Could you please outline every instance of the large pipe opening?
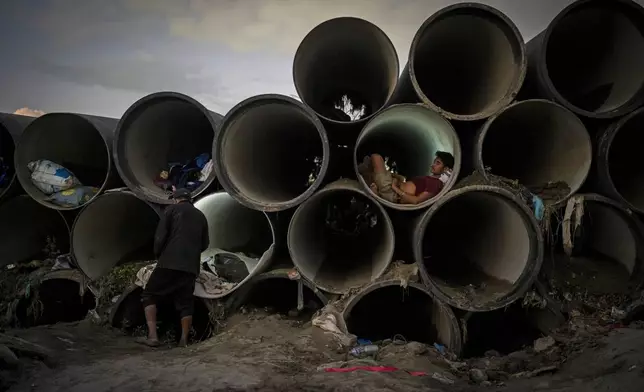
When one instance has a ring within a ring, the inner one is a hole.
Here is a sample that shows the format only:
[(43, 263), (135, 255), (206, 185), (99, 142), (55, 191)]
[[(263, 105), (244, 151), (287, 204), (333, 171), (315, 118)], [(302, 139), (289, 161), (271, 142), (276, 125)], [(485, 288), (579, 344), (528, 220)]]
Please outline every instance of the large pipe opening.
[(361, 286), (372, 281), (382, 275), (391, 261), (394, 249), (394, 235), (393, 226), (383, 207), (361, 191), (357, 182), (349, 180), (340, 180), (329, 185), (317, 193), (297, 209), (290, 223), (288, 233), (288, 247), (293, 262), (303, 276), (310, 280), (318, 287), (330, 293), (341, 294), (352, 288)]
[[(399, 73), (398, 57), (394, 46), (385, 33), (375, 25), (362, 19), (350, 17), (341, 17), (328, 20), (318, 25), (305, 36), (296, 52), (293, 65), (293, 79), (299, 97), (321, 117), (335, 123), (345, 123), (353, 121), (364, 121), (383, 108), (395, 88)], [(348, 114), (342, 102), (345, 95), (356, 112)]]
[(522, 36), (512, 21), (501, 12), (491, 7), (480, 4), (464, 3), (447, 7), (437, 12), (424, 22), (416, 34), (411, 45), (409, 61), (409, 70), (414, 89), (422, 101), (437, 109), (448, 118), (460, 120), (476, 120), (485, 118), (497, 112), (511, 102), (522, 85), (525, 76), (527, 60)]
[(494, 310), (508, 305), (525, 293), (534, 280), (541, 266), (543, 254), (543, 241), (537, 224), (530, 211), (509, 192), (493, 186), (469, 186), (451, 192), (431, 207), (420, 220), (414, 241), (415, 258), (424, 279), (438, 298), (457, 308), (470, 311)]
[[(529, 100), (516, 103), (510, 106), (484, 124), (477, 135), (474, 161), (477, 170), (484, 174), (489, 167), (493, 174), (513, 180), (517, 180), (546, 201), (554, 204), (563, 201), (578, 190), (583, 184), (590, 170), (592, 158), (592, 147), (589, 135), (584, 125), (575, 114), (561, 106), (545, 100)], [(560, 184), (555, 189), (552, 184)]]
[(328, 168), (329, 158), (329, 143), (324, 128), (315, 113), (294, 99), (279, 95), (260, 95), (246, 100), (234, 107), (226, 116), (221, 130), (216, 137), (213, 154), (218, 162), (215, 166), (220, 182), (226, 191), (243, 204), (251, 208), (268, 211), (277, 211), (293, 207), (310, 197), (320, 185)]
[[(15, 178), (14, 159), (15, 143), (14, 136), (5, 122), (14, 121), (10, 118), (5, 118), (6, 115), (0, 113), (0, 200), (7, 193), (12, 185), (14, 185)], [(15, 131), (22, 131), (16, 129)]]
[(400, 281), (386, 281), (372, 284), (349, 302), (344, 311), (344, 316), (349, 332), (361, 338), (377, 341), (392, 339), (399, 334), (408, 341), (414, 341), (432, 345), (439, 342), (458, 355), (461, 349), (461, 340), (459, 324), (451, 309), (435, 300), (429, 291), (424, 288), (420, 284), (409, 283), (407, 287), (403, 288)]
[[(53, 113), (44, 115), (34, 120), (24, 131), (15, 152), (15, 170), (20, 183), (28, 195), (38, 202), (50, 208), (62, 210), (78, 209), (95, 198), (105, 187), (109, 182), (112, 167), (110, 150), (112, 133), (116, 125), (116, 120), (85, 115), (66, 113)], [(72, 172), (82, 185), (97, 188), (97, 192), (76, 205), (58, 204), (51, 199), (50, 195), (46, 194), (33, 184), (29, 167), (29, 163), (44, 159), (60, 165)]]
[(50, 257), (49, 251), (54, 249), (60, 254), (68, 253), (70, 244), (69, 233), (69, 228), (62, 214), (58, 211), (47, 208), (36, 202), (26, 195), (20, 195), (0, 204), (0, 255), (0, 266), (44, 259)]
[(93, 294), (88, 290), (81, 288), (82, 277), (78, 272), (62, 271), (47, 274), (43, 279), (28, 296), (26, 295), (19, 300), (16, 310), (16, 319), (20, 327), (25, 328), (41, 325), (48, 325), (63, 322), (72, 322), (84, 319), (90, 310), (95, 308), (96, 300)]
[(113, 267), (132, 261), (149, 260), (154, 260), (153, 249), (154, 236), (159, 217), (156, 208), (141, 200), (131, 193), (126, 191), (107, 192), (82, 210), (75, 220), (72, 231), (72, 252), (78, 266), (92, 281), (98, 279), (111, 271)]
[[(198, 179), (202, 169), (194, 162), (196, 158), (205, 153), (210, 157), (214, 135), (221, 119), (221, 115), (209, 111), (197, 101), (183, 94), (168, 92), (150, 94), (134, 103), (123, 116), (117, 129), (115, 141), (115, 163), (119, 173), (128, 187), (140, 197), (157, 204), (169, 204), (173, 201), (168, 197), (171, 192), (169, 185), (190, 189), (194, 197), (207, 189), (215, 178), (214, 170), (202, 181)], [(160, 181), (162, 171), (167, 171), (169, 178), (165, 181)]]
[[(147, 332), (146, 321), (143, 307), (141, 302), (142, 288), (138, 286), (130, 286), (119, 298), (110, 315), (110, 323), (114, 328), (118, 328), (129, 334), (137, 336), (145, 336)], [(176, 310), (172, 300), (165, 299), (157, 303), (157, 329), (160, 341), (170, 343), (177, 343), (181, 335), (180, 315)], [(208, 300), (194, 296), (194, 306), (192, 330), (190, 334), (190, 341), (195, 342), (211, 338), (215, 331)]]
[(272, 223), (264, 212), (253, 210), (242, 205), (225, 192), (217, 192), (199, 199), (194, 206), (204, 213), (208, 222), (210, 246), (202, 255), (202, 259), (213, 257), (213, 263), (211, 268), (215, 268), (220, 278), (234, 285), (220, 296), (224, 296), (233, 291), (257, 274), (262, 272), (271, 264), (275, 243), (275, 234)]
[(551, 274), (553, 283), (560, 289), (565, 288), (568, 292), (586, 295), (629, 294), (642, 283), (642, 240), (644, 240), (641, 223), (619, 204), (602, 196), (591, 194), (575, 196), (581, 203), (576, 205), (573, 215), (581, 212), (581, 222), (574, 219), (571, 223), (572, 252), (570, 257), (560, 251), (555, 254), (553, 262), (544, 265)]
[(585, 0), (575, 2), (562, 11), (551, 23), (545, 33), (538, 57), (541, 76), (554, 97), (576, 113), (592, 117), (615, 117), (626, 113), (641, 104), (643, 97), (644, 75), (641, 71), (644, 67), (644, 11), (641, 6), (631, 0)]
[(599, 140), (598, 155), (598, 162), (600, 186), (605, 189), (607, 194), (640, 212), (644, 212), (644, 163), (635, 158), (641, 155), (641, 148), (644, 144), (644, 134), (640, 131), (644, 125), (644, 109), (639, 109), (610, 126)]
[[(364, 190), (371, 193), (379, 202), (389, 207), (401, 210), (414, 210), (424, 208), (431, 204), (439, 197), (448, 191), (456, 180), (460, 169), (460, 145), (458, 137), (452, 125), (436, 112), (421, 105), (409, 104), (403, 104), (390, 107), (377, 115), (364, 127), (357, 140), (354, 152), (354, 167), (358, 178)], [(360, 165), (364, 158), (376, 153), (387, 159), (387, 165), (396, 167), (396, 173), (404, 176), (408, 179), (424, 176), (432, 176), (432, 165), (437, 151), (442, 151), (450, 153), (454, 156), (455, 162), (450, 179), (438, 194), (426, 201), (415, 205), (389, 201), (370, 190), (370, 184), (360, 172)]]

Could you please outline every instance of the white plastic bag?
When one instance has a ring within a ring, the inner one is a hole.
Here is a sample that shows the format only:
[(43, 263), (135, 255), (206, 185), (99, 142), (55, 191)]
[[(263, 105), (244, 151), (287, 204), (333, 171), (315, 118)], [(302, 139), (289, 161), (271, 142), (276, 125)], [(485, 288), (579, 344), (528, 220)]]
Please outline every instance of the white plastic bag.
[(33, 184), (44, 193), (48, 195), (80, 185), (80, 183), (73, 173), (62, 166), (48, 160), (39, 160), (28, 163), (28, 167), (31, 172), (31, 179)]

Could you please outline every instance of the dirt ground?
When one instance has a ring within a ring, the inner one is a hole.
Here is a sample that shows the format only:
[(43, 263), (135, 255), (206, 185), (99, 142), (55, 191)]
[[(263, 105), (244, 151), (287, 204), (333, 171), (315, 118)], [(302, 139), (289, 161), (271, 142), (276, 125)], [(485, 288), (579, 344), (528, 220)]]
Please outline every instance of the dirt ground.
[[(89, 321), (7, 332), (51, 349), (55, 354), (55, 364), (48, 366), (39, 361), (23, 359), (22, 373), (0, 373), (3, 384), (12, 383), (8, 391), (184, 391), (371, 391), (469, 391), (485, 389), (522, 392), (529, 391), (621, 391), (640, 391), (644, 378), (644, 329), (624, 328), (588, 332), (574, 339), (556, 337), (554, 344), (543, 352), (535, 353), (532, 348), (501, 358), (493, 354), (463, 363), (446, 361), (435, 349), (415, 344), (400, 345), (392, 344), (383, 348), (378, 359), (380, 364), (392, 365), (402, 370), (390, 373), (359, 371), (347, 373), (324, 372), (323, 366), (346, 360), (346, 354), (338, 353), (331, 340), (311, 324), (261, 312), (233, 315), (221, 333), (209, 340), (184, 348), (149, 349), (135, 344), (131, 338), (118, 331), (95, 325)], [(489, 381), (477, 386), (470, 379), (473, 368), (484, 370)], [(526, 372), (535, 369), (546, 374), (531, 378)], [(427, 376), (413, 376), (403, 370), (426, 372)], [(554, 363), (558, 371), (547, 368)], [(521, 377), (514, 380), (510, 373)]]

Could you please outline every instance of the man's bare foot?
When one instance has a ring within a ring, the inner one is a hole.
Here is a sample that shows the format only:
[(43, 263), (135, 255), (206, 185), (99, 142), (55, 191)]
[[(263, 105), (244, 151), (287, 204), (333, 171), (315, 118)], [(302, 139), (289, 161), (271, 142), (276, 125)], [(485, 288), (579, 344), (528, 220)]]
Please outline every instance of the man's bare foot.
[(188, 347), (188, 345), (187, 340), (181, 339), (178, 344), (178, 347)]
[(149, 347), (158, 347), (160, 344), (159, 340), (151, 339), (150, 339), (146, 337), (142, 337), (135, 339), (135, 342), (139, 344), (145, 345)]

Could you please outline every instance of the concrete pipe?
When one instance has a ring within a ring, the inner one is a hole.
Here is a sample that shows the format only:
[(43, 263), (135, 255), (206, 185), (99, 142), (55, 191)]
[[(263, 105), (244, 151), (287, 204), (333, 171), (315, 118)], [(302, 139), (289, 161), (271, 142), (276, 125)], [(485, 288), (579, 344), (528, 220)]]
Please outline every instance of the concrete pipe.
[[(143, 288), (133, 284), (122, 293), (110, 313), (110, 326), (123, 330), (128, 333), (133, 334), (146, 328), (146, 321), (141, 299)], [(194, 304), (193, 321), (191, 337), (191, 341), (201, 341), (210, 338), (216, 330), (211, 318), (211, 312), (214, 308), (213, 301), (204, 298), (194, 297)], [(173, 337), (178, 341), (181, 333), (180, 316), (176, 310), (172, 301), (165, 299), (157, 304), (157, 322), (159, 326), (158, 333), (161, 339)]]
[(26, 328), (41, 325), (48, 325), (63, 322), (71, 322), (83, 320), (91, 309), (96, 307), (96, 299), (93, 293), (85, 287), (85, 281), (81, 272), (77, 270), (59, 270), (50, 272), (39, 278), (38, 283), (30, 293), (23, 292), (14, 313), (19, 327)]
[(382, 275), (392, 260), (395, 242), (393, 225), (383, 207), (365, 193), (356, 181), (348, 180), (340, 180), (326, 186), (298, 208), (291, 220), (288, 233), (288, 246), (292, 261), (302, 275), (320, 288), (330, 293), (341, 294), (351, 289), (369, 283)]
[(26, 193), (39, 203), (47, 207), (60, 210), (73, 210), (81, 208), (83, 204), (72, 206), (64, 206), (55, 203), (32, 183), (31, 172), (28, 167), (29, 163), (37, 160), (46, 159), (63, 166), (75, 174), (79, 181), (84, 185), (98, 188), (98, 192), (84, 204), (88, 203), (104, 190), (113, 187), (118, 187), (121, 183), (116, 172), (112, 170), (111, 150), (113, 133), (117, 123), (116, 119), (93, 116), (83, 114), (63, 113), (49, 113), (35, 119), (24, 131), (15, 152), (15, 167), (17, 177)]
[[(436, 112), (423, 105), (417, 104), (402, 104), (389, 107), (377, 115), (364, 127), (357, 140), (354, 151), (354, 167), (358, 180), (365, 191), (370, 193), (381, 203), (388, 207), (400, 210), (416, 210), (426, 208), (449, 190), (457, 179), (460, 169), (460, 158), (461, 152), (459, 139), (452, 125)], [(395, 162), (399, 173), (408, 178), (432, 175), (431, 167), (437, 151), (445, 151), (454, 155), (455, 161), (451, 178), (445, 185), (441, 192), (424, 202), (415, 205), (395, 203), (386, 200), (372, 192), (359, 171), (358, 165), (363, 162), (363, 158), (372, 154), (377, 153), (390, 159), (389, 163)]]
[[(397, 335), (401, 335), (408, 341), (414, 341), (431, 345), (439, 343), (458, 356), (461, 351), (462, 342), (461, 333), (458, 321), (450, 308), (435, 299), (431, 293), (421, 285), (416, 283), (408, 283), (407, 287), (402, 288), (402, 282), (398, 280), (387, 280), (370, 284), (347, 303), (343, 315), (349, 332), (357, 336), (374, 341), (389, 339)], [(378, 314), (376, 323), (374, 319), (374, 313)]]
[(213, 153), (218, 179), (225, 190), (238, 201), (249, 208), (266, 211), (281, 211), (296, 206), (312, 195), (318, 188), (324, 179), (329, 163), (329, 144), (324, 127), (314, 112), (293, 98), (275, 94), (267, 94), (249, 98), (243, 101), (230, 110), (224, 119), (221, 129), (216, 135), (213, 147)]
[(393, 97), (393, 102), (424, 102), (449, 119), (465, 121), (480, 120), (494, 114), (512, 102), (522, 86), (526, 71), (527, 59), (522, 36), (512, 21), (497, 9), (479, 3), (460, 3), (441, 9), (426, 20), (418, 30), (411, 44), (409, 58)]
[(538, 225), (532, 213), (518, 197), (503, 189), (493, 186), (467, 186), (450, 192), (434, 204), (417, 222), (414, 234), (414, 257), (419, 267), (422, 279), (438, 299), (456, 308), (471, 311), (487, 311), (505, 307), (523, 295), (531, 286), (540, 270), (543, 257), (543, 239)]
[(107, 192), (85, 207), (76, 218), (73, 225), (71, 237), (72, 247), (72, 253), (77, 265), (90, 280), (96, 280), (107, 274), (116, 266), (132, 261), (153, 260), (153, 241), (160, 214), (158, 207), (152, 205), (136, 197), (134, 193), (121, 189)]
[[(129, 107), (119, 122), (114, 141), (114, 161), (119, 174), (127, 186), (139, 197), (157, 204), (171, 204), (172, 200), (168, 197), (170, 192), (163, 189), (154, 182), (156, 178), (173, 164), (186, 165), (202, 153), (210, 154), (214, 135), (221, 123), (221, 115), (207, 110), (204, 106), (189, 96), (173, 92), (160, 92), (145, 96)], [(212, 170), (202, 183), (191, 192), (194, 198), (209, 188), (215, 179), (215, 174)]]
[(16, 180), (16, 176), (14, 168), (14, 153), (19, 137), (23, 131), (34, 119), (31, 117), (0, 113), (0, 200), (13, 196), (21, 192), (20, 182)]
[[(375, 25), (362, 19), (351, 17), (340, 17), (325, 21), (317, 26), (307, 34), (300, 44), (295, 54), (293, 66), (293, 77), (296, 90), (303, 102), (310, 107), (322, 118), (331, 124), (345, 126), (338, 129), (347, 132), (347, 125), (355, 123), (357, 132), (369, 118), (382, 109), (394, 90), (399, 72), (398, 56), (394, 46), (385, 33)], [(364, 106), (363, 115), (351, 116), (341, 109), (343, 96), (349, 99), (354, 109)]]
[[(293, 311), (298, 310), (297, 315), (305, 319), (310, 319), (315, 312), (325, 306), (328, 301), (325, 295), (306, 279), (290, 279), (289, 272), (293, 269), (276, 269), (256, 276), (234, 294), (230, 308), (235, 311), (244, 306), (269, 309), (278, 313), (292, 315)], [(301, 298), (300, 297), (300, 284), (302, 285)]]
[(624, 204), (634, 210), (644, 214), (644, 165), (637, 159), (642, 153), (641, 148), (644, 144), (644, 136), (641, 131), (644, 124), (644, 108), (641, 108), (622, 118), (605, 129), (598, 137), (598, 146), (596, 150), (597, 188), (606, 195)]
[(569, 233), (569, 241), (563, 238), (564, 245), (571, 242), (570, 257), (560, 253), (554, 255), (555, 259), (553, 263), (544, 263), (544, 272), (549, 272), (554, 282), (567, 287), (570, 292), (575, 288), (586, 294), (630, 294), (638, 290), (644, 282), (644, 227), (638, 217), (621, 204), (603, 196), (595, 194), (580, 194), (573, 197), (567, 207), (573, 206), (573, 210), (567, 210), (565, 216), (571, 215), (572, 219), (568, 220), (569, 228), (565, 220), (563, 228), (559, 233)]
[(558, 102), (579, 115), (592, 118), (613, 118), (624, 115), (641, 105), (644, 99), (644, 75), (641, 71), (644, 67), (644, 9), (632, 0), (579, 0), (568, 6), (555, 17), (546, 29), (527, 44), (529, 59), (529, 73), (526, 82), (527, 93), (533, 97), (538, 96)]
[(575, 114), (559, 105), (545, 100), (528, 100), (515, 103), (487, 120), (477, 133), (473, 158), (475, 169), (487, 176), (486, 168), (490, 168), (492, 174), (515, 180), (536, 192), (548, 184), (562, 182), (568, 186), (568, 193), (564, 190), (551, 201), (555, 204), (564, 200), (579, 190), (589, 173), (592, 160), (592, 144), (587, 129)]
[(69, 228), (62, 214), (58, 211), (47, 208), (36, 202), (26, 195), (19, 195), (0, 204), (0, 266), (31, 261), (35, 259), (41, 260), (48, 257), (46, 249), (52, 245), (59, 252), (64, 254), (69, 252)]
[(217, 192), (199, 199), (194, 206), (204, 213), (208, 222), (210, 246), (202, 255), (202, 259), (213, 257), (214, 265), (219, 277), (235, 285), (215, 298), (222, 297), (234, 291), (256, 275), (265, 271), (271, 264), (273, 257), (276, 239), (275, 232), (272, 222), (264, 212), (253, 210), (242, 205), (225, 192)]

